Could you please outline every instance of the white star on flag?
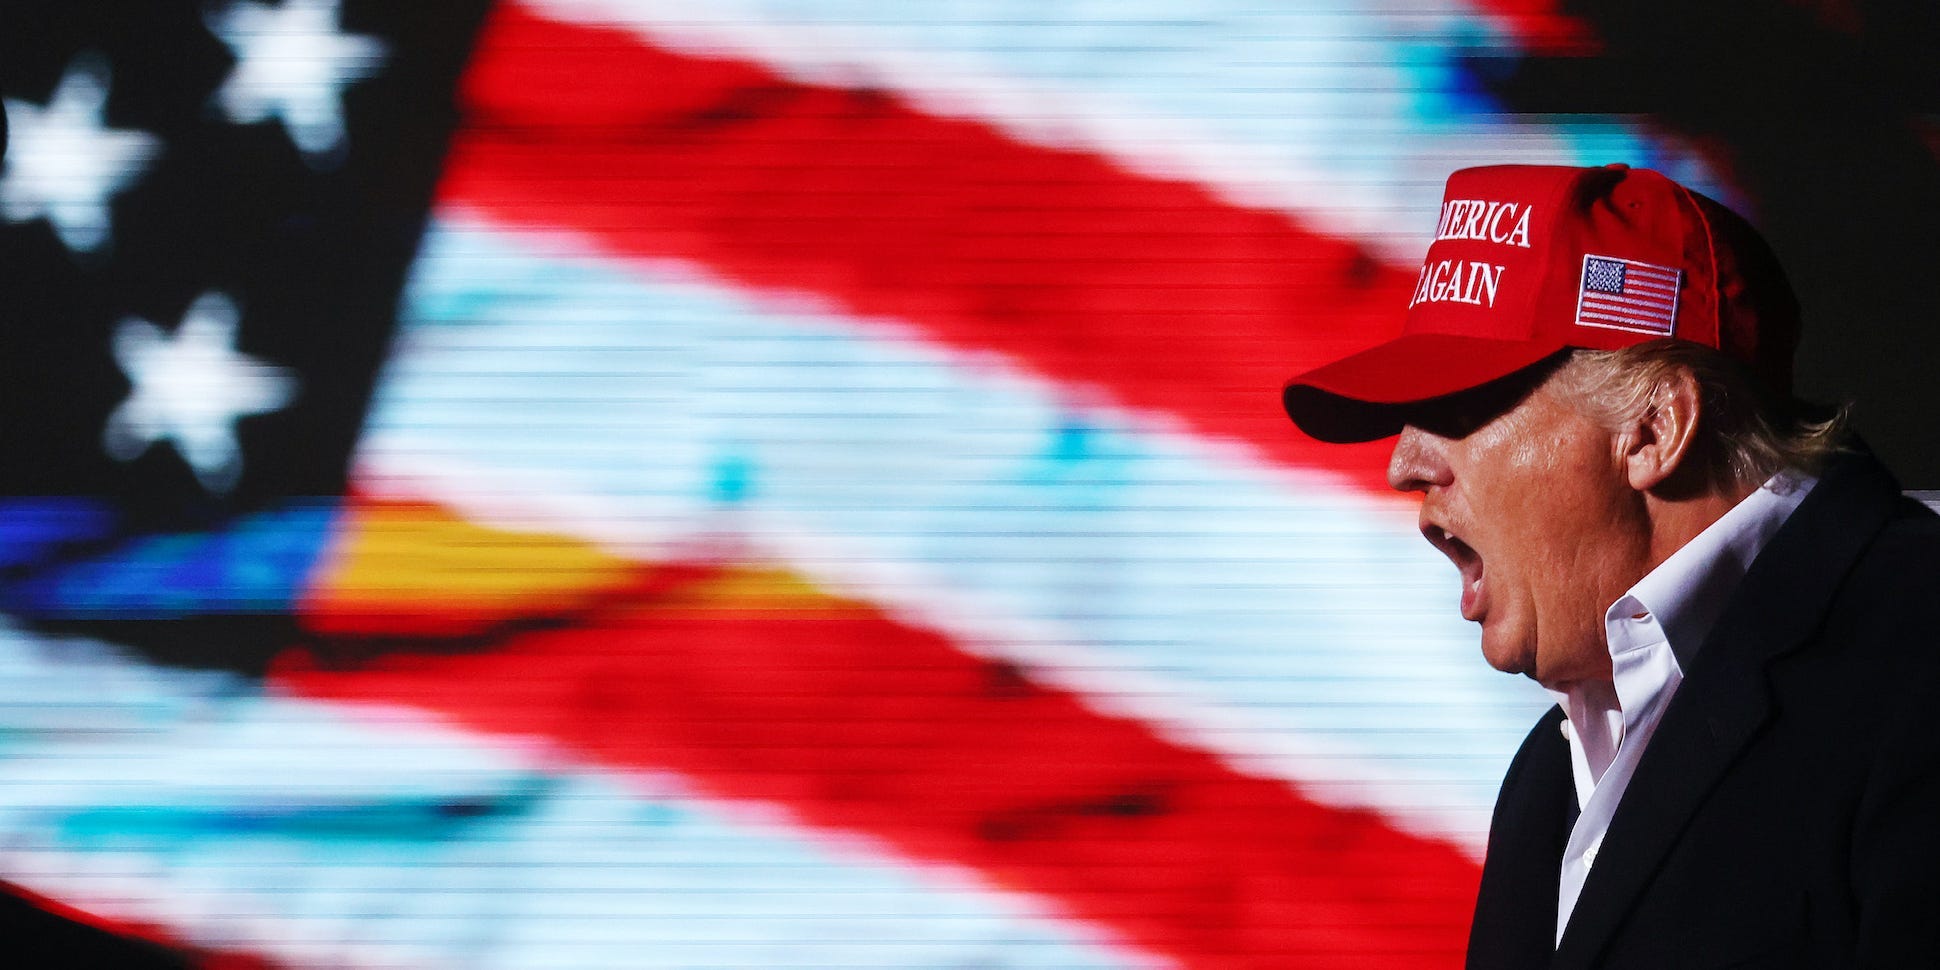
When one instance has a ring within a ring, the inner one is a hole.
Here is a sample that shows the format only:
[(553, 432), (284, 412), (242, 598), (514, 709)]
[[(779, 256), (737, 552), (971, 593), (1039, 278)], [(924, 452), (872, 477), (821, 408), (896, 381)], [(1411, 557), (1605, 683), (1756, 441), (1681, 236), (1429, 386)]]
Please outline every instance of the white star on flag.
[(11, 130), (11, 140), (0, 179), (0, 212), (10, 222), (22, 222), (44, 216), (67, 248), (78, 253), (94, 252), (108, 243), (111, 225), (110, 198), (130, 185), (157, 153), (161, 141), (147, 132), (107, 128), (103, 118), (109, 88), (107, 67), (96, 58), (84, 56), (72, 63), (45, 106), (7, 98), (4, 103)]
[(156, 441), (169, 440), (192, 468), (200, 482), (212, 492), (227, 492), (240, 476), (242, 463), (234, 424), (244, 416), (275, 411), (286, 405), (294, 395), (296, 380), (286, 368), (266, 364), (233, 350), (239, 311), (223, 293), (207, 293), (192, 304), (175, 334), (169, 335), (145, 320), (124, 319), (113, 336), (113, 354), (134, 388), (109, 418), (103, 438), (108, 455), (124, 462), (138, 457)]
[(345, 134), (340, 100), (344, 88), (375, 73), (386, 52), (383, 43), (370, 37), (339, 32), (339, 14), (337, 0), (288, 0), (280, 8), (244, 0), (211, 18), (210, 28), (239, 59), (234, 69), (215, 97), (226, 117), (239, 124), (250, 124), (273, 117), (279, 120), (297, 147), (313, 165), (328, 161), (344, 146)]

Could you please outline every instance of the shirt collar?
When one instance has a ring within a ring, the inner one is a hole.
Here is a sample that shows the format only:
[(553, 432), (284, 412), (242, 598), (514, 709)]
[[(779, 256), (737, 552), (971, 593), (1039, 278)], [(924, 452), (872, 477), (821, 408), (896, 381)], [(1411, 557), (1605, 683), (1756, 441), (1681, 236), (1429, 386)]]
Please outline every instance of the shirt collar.
[(1565, 690), (1548, 690), (1566, 712), (1579, 805), (1586, 808), (1603, 774), (1615, 761), (1626, 736), (1636, 734), (1646, 738), (1750, 564), (1816, 483), (1816, 478), (1794, 473), (1775, 475), (1651, 571), (1606, 610), (1604, 627), (1612, 663), (1612, 683), (1577, 682)]
[(1817, 483), (1817, 477), (1784, 470), (1768, 480), (1640, 580), (1606, 613), (1606, 621), (1615, 620), (1617, 612), (1633, 609), (1630, 600), (1655, 616), (1681, 668), (1688, 669), (1698, 650), (1723, 611), (1731, 595), (1746, 574), (1753, 560)]

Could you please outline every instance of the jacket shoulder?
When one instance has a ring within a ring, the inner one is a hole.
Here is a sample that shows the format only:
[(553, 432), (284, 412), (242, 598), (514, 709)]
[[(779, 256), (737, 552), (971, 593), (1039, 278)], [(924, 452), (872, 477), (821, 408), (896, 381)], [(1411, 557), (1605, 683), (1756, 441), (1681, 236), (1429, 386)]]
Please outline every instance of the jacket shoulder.
[[(1858, 557), (1840, 583), (1828, 613), (1827, 631), (1867, 631), (1879, 636), (1912, 635), (1920, 641), (1933, 641), (1933, 632), (1940, 629), (1940, 515), (1907, 498), (1900, 505)], [(1940, 650), (1930, 651), (1940, 660)]]

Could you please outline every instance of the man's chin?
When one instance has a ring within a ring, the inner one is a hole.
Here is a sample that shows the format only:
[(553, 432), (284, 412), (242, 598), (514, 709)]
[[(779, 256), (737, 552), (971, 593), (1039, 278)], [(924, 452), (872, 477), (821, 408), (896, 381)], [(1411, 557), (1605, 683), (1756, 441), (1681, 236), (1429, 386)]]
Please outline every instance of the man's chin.
[(1482, 647), (1482, 651), (1485, 661), (1493, 668), (1503, 673), (1524, 675), (1536, 680), (1536, 668), (1534, 652), (1523, 648), (1520, 644), (1493, 644), (1485, 627)]
[(1518, 658), (1500, 660), (1490, 657), (1485, 654), (1485, 658), (1494, 669), (1507, 674), (1526, 676), (1533, 680), (1538, 679), (1534, 664)]

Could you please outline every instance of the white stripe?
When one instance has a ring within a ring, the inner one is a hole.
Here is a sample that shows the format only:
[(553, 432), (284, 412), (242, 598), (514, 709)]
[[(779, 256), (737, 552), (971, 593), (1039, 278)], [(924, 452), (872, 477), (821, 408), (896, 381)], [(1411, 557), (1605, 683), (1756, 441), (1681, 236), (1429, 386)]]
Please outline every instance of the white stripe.
[(1675, 299), (1664, 299), (1634, 298), (1613, 295), (1599, 291), (1587, 291), (1583, 298), (1586, 306), (1593, 302), (1610, 304), (1612, 309), (1620, 309), (1625, 305), (1660, 311), (1669, 311), (1675, 307)]
[[(356, 468), (360, 488), (452, 503), (471, 515), (524, 528), (543, 521), (646, 559), (672, 555), (707, 530), (734, 530), (814, 579), (888, 605), (975, 648), (1020, 661), (1109, 709), (1134, 714), (1235, 760), (1244, 770), (1293, 779), (1317, 798), (1383, 810), (1405, 827), (1451, 837), (1479, 852), (1500, 773), (1526, 727), (1549, 702), (1531, 684), (1489, 671), (1477, 655), (1475, 629), (1456, 617), (1457, 576), (1417, 535), (1409, 502), (1377, 503), (1326, 478), (1271, 468), (1237, 447), (1202, 442), (1147, 419), (1070, 403), (1073, 392), (1011, 371), (994, 358), (956, 356), (919, 343), (894, 324), (826, 314), (810, 303), (755, 302), (679, 267), (535, 257), (540, 240), (442, 224), (430, 234), (408, 297), (405, 330), (377, 394)], [(719, 497), (724, 468), (748, 482), (739, 504)]]
[(1670, 311), (1650, 312), (1628, 307), (1603, 305), (1586, 301), (1579, 315), (1585, 319), (1602, 319), (1607, 318), (1646, 322), (1661, 328), (1671, 327), (1674, 318)]
[(1626, 260), (1621, 260), (1628, 273), (1641, 276), (1668, 281), (1674, 281), (1680, 276), (1680, 271), (1666, 267)]
[[(1035, 900), (995, 889), (971, 872), (897, 860), (885, 847), (856, 837), (805, 832), (771, 809), (698, 798), (676, 779), (638, 774), (618, 779), (573, 767), (566, 755), (527, 740), (482, 738), (398, 708), (314, 703), (261, 694), (230, 675), (153, 668), (96, 642), (33, 637), (0, 621), (0, 865), (18, 884), (110, 917), (158, 923), (193, 944), (257, 952), (300, 967), (536, 968), (845, 967), (895, 969), (982, 966), (1101, 969), (1160, 966), (1161, 961), (1107, 944)], [(445, 817), (436, 807), (450, 802), (479, 808)]]
[(1619, 119), (1572, 114), (1566, 124), (1542, 125), (1436, 102), (1457, 85), (1445, 58), (1475, 45), (1479, 23), (1473, 12), (1450, 0), (1264, 4), (1246, 0), (1158, 0), (1043, 3), (1039, 0), (958, 0), (946, 5), (911, 5), (905, 0), (710, 0), (525, 0), (528, 7), (560, 21), (625, 25), (653, 44), (705, 55), (754, 59), (799, 82), (891, 89), (933, 115), (979, 119), (1036, 144), (1097, 151), (1142, 174), (1198, 181), (1237, 205), (1290, 211), (1320, 231), (1356, 238), (1400, 265), (1417, 265), (1432, 235), (1446, 174), (1470, 165), (1517, 163), (1596, 165), (1617, 159), (1650, 164), (1713, 197), (1727, 197), (1697, 155)]
[[(1669, 320), (1653, 320), (1634, 317), (1611, 316), (1585, 312), (1579, 314), (1578, 323), (1587, 326), (1626, 330), (1643, 333), (1668, 334), (1673, 329)], [(1605, 321), (1600, 323), (1593, 321)]]
[(1609, 318), (1639, 321), (1654, 321), (1667, 325), (1672, 321), (1671, 312), (1650, 313), (1628, 307), (1600, 305), (1593, 301), (1585, 300), (1582, 315), (1587, 318)]

